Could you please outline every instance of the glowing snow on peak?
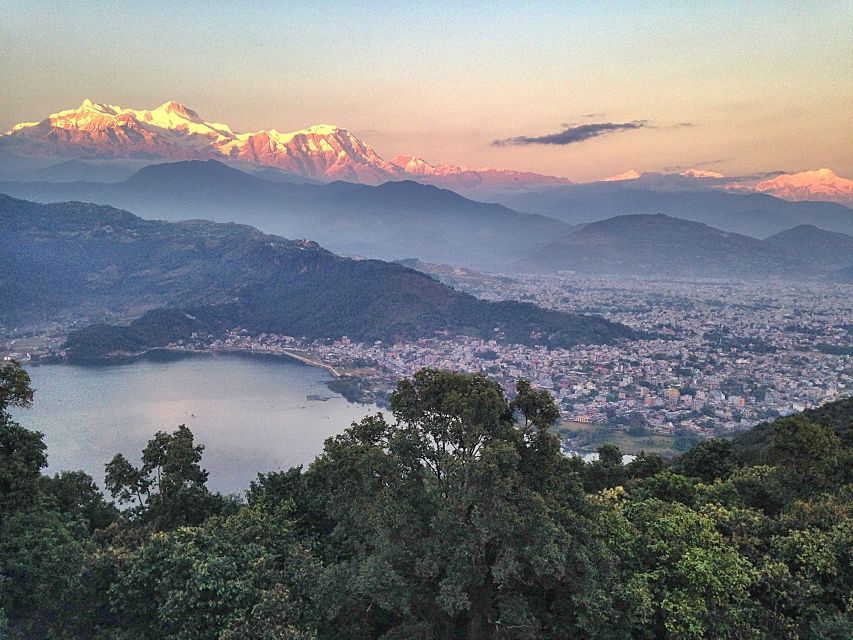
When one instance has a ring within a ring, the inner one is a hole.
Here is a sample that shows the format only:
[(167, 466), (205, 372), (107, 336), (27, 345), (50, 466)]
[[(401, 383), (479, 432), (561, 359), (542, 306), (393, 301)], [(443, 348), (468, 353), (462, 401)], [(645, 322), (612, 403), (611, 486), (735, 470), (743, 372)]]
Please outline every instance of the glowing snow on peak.
[(408, 178), (449, 188), (475, 188), (492, 185), (523, 186), (530, 184), (570, 183), (565, 179), (531, 173), (487, 168), (475, 170), (455, 165), (432, 165), (417, 156), (401, 156), (388, 163), (373, 148), (346, 129), (332, 124), (319, 124), (295, 131), (282, 132), (273, 128), (239, 133), (226, 124), (205, 120), (197, 112), (180, 102), (168, 101), (152, 109), (131, 109), (116, 105), (95, 102), (87, 97), (78, 108), (60, 111), (39, 122), (24, 122), (16, 125), (0, 138), (15, 137), (15, 152), (25, 154), (111, 159), (143, 157), (171, 160), (209, 159), (229, 160), (276, 168), (297, 176), (320, 181), (343, 180), (373, 184)]
[(726, 177), (718, 172), (692, 168), (691, 168), (681, 171), (679, 175), (694, 178), (709, 178), (718, 179)]
[(615, 181), (620, 181), (635, 180), (641, 177), (641, 174), (635, 170), (631, 169), (622, 173), (602, 179), (602, 181), (612, 182)]
[(818, 200), (835, 202), (847, 205), (853, 204), (853, 180), (839, 177), (830, 168), (822, 168), (817, 170), (806, 171), (792, 174), (784, 174), (762, 181), (755, 185), (754, 189), (759, 192), (768, 193), (789, 200)]

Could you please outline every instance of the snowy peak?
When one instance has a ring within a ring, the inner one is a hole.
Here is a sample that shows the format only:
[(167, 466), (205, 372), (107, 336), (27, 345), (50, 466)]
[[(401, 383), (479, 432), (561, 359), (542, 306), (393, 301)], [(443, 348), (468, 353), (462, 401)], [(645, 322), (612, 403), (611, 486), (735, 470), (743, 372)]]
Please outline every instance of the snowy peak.
[[(752, 189), (757, 192), (766, 193), (788, 200), (813, 200), (834, 202), (848, 206), (853, 205), (853, 180), (840, 177), (827, 167), (821, 169), (781, 175), (758, 182)], [(734, 188), (743, 188), (742, 184)]]
[(725, 177), (724, 175), (718, 172), (692, 168), (679, 172), (679, 175), (686, 177), (704, 179), (710, 178), (713, 179), (721, 179)]
[(386, 162), (368, 145), (343, 128), (324, 124), (293, 132), (282, 133), (272, 129), (237, 136), (236, 139), (218, 147), (224, 155), (258, 165), (275, 167), (286, 172), (317, 180), (346, 180), (375, 184), (397, 178), (401, 172), (395, 167)]
[(119, 121), (119, 117), (125, 112), (121, 108), (103, 104), (97, 104), (86, 98), (79, 108), (61, 111), (50, 115), (42, 124), (46, 123), (50, 126), (63, 129), (80, 129), (84, 130), (104, 128), (126, 122), (127, 118)]
[(640, 178), (641, 174), (635, 170), (631, 169), (622, 173), (615, 175), (602, 179), (603, 182), (609, 182), (622, 181), (635, 180)]
[(601, 182), (610, 182), (655, 178), (673, 176), (678, 176), (697, 179), (719, 179), (725, 177), (717, 172), (691, 168), (676, 173), (667, 173), (663, 174), (655, 173), (641, 173), (631, 169), (622, 173), (602, 179)]
[[(468, 167), (452, 165), (433, 165), (424, 160), (423, 158), (415, 155), (398, 155), (391, 159), (391, 164), (401, 168), (409, 174), (415, 176), (441, 176), (457, 174), (471, 171)], [(492, 169), (484, 169), (480, 171), (489, 171)]]
[(483, 190), (519, 190), (546, 185), (563, 184), (572, 184), (568, 179), (532, 173), (486, 167), (474, 169), (468, 167), (448, 164), (434, 165), (429, 163), (421, 157), (407, 154), (395, 156), (390, 162), (414, 180), (423, 183), (458, 191), (473, 197)]
[(404, 170), (411, 175), (430, 175), (434, 173), (435, 167), (426, 162), (423, 158), (413, 155), (398, 155), (390, 160), (392, 164)]
[(377, 183), (397, 178), (401, 171), (381, 159), (372, 148), (343, 128), (327, 123), (283, 134), (275, 129), (236, 134), (228, 125), (205, 121), (196, 111), (176, 101), (169, 101), (151, 110), (129, 109), (114, 105), (96, 103), (87, 98), (79, 108), (57, 112), (41, 122), (16, 124), (3, 138), (16, 145), (16, 151), (36, 155), (46, 154), (70, 157), (103, 158), (124, 158), (147, 157), (154, 159), (174, 160), (219, 158), (240, 160), (259, 165), (275, 167), (302, 177), (321, 180), (350, 180)]
[(158, 114), (160, 113), (177, 116), (194, 122), (201, 123), (202, 121), (196, 112), (182, 104), (172, 101), (170, 101), (165, 103), (153, 111), (152, 114)]
[(487, 168), (475, 170), (455, 165), (433, 165), (414, 155), (397, 157), (387, 162), (369, 145), (344, 128), (329, 124), (320, 124), (290, 132), (281, 132), (273, 128), (244, 133), (236, 132), (225, 124), (204, 120), (196, 111), (176, 101), (168, 101), (153, 109), (141, 110), (95, 102), (88, 98), (77, 108), (58, 112), (39, 122), (19, 123), (0, 137), (0, 144), (14, 145), (15, 153), (80, 158), (139, 158), (166, 160), (235, 160), (262, 167), (273, 167), (298, 177), (319, 181), (343, 180), (377, 185), (392, 180), (410, 179), (442, 187), (461, 190), (495, 186), (515, 189), (544, 184), (568, 184), (569, 180), (531, 173)]
[(821, 169), (801, 172), (793, 174), (783, 174), (767, 180), (758, 183), (757, 190), (776, 188), (784, 186), (799, 188), (813, 188), (819, 185), (830, 187), (830, 188), (847, 183), (853, 184), (853, 181), (838, 177), (831, 169), (825, 168)]

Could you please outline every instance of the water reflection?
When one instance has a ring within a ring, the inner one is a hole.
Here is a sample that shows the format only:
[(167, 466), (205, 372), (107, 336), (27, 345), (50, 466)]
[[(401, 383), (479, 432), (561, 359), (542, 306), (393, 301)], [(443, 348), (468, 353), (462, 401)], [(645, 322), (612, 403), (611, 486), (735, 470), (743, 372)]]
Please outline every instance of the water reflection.
[[(157, 430), (172, 430), (179, 424), (187, 424), (205, 447), (204, 465), (210, 473), (209, 487), (223, 492), (242, 492), (259, 471), (269, 471), (310, 462), (322, 449), (323, 441), (378, 408), (351, 404), (324, 386), (328, 372), (285, 359), (249, 357), (233, 354), (207, 354), (183, 358), (96, 367), (52, 365), (29, 368), (36, 394), (33, 409), (16, 412), (16, 419), (24, 426), (44, 432), (48, 449), (50, 473), (64, 469), (84, 469), (102, 485), (104, 464), (118, 451), (137, 463), (141, 448)], [(327, 401), (309, 400), (308, 396), (323, 396)]]

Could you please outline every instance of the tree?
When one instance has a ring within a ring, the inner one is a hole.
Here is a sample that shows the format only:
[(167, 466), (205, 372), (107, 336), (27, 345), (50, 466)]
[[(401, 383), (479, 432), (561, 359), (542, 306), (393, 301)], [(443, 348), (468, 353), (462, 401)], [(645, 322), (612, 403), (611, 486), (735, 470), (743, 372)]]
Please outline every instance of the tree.
[(84, 582), (86, 555), (90, 546), (86, 529), (82, 523), (54, 510), (32, 506), (5, 517), (0, 523), (0, 610), (9, 618), (10, 639), (44, 638), (49, 640), (79, 637), (87, 608), (92, 605), (84, 600), (87, 593)]
[(252, 639), (307, 640), (314, 637), (306, 625), (309, 594), (316, 590), (312, 585), (319, 571), (306, 549), (295, 540), (287, 509), (246, 507), (227, 517), (213, 516), (202, 525), (155, 534), (123, 558), (109, 591), (109, 600), (122, 630), (121, 637), (131, 639), (163, 638), (170, 640), (199, 640), (205, 638), (220, 638), (224, 640)]
[(704, 482), (710, 483), (717, 479), (726, 479), (738, 466), (733, 446), (730, 440), (715, 438), (702, 441), (682, 456), (678, 462), (677, 469), (686, 475), (698, 478)]
[[(331, 638), (528, 638), (570, 635), (597, 638), (630, 620), (631, 599), (620, 600), (624, 581), (604, 535), (595, 535), (597, 508), (586, 499), (549, 426), (555, 413), (540, 394), (521, 384), (515, 402), (508, 402), (498, 385), (484, 377), (427, 369), (400, 383), (391, 400), (397, 423), (389, 424), (380, 416), (367, 418), (327, 444), (323, 453), (307, 472), (327, 495), (326, 511), (336, 524), (323, 555), (330, 559), (324, 578), (325, 618), (319, 623), (320, 636)], [(523, 425), (516, 426), (512, 410), (522, 411)]]
[(658, 454), (641, 451), (632, 462), (627, 465), (628, 475), (632, 478), (647, 478), (663, 471), (665, 467), (664, 459)]
[(98, 529), (103, 529), (116, 521), (119, 512), (114, 506), (107, 503), (91, 476), (82, 471), (63, 471), (50, 478), (45, 478), (45, 486), (44, 491), (54, 499), (56, 507), (59, 511), (75, 518), (81, 518), (86, 522), (90, 533)]
[(524, 419), (526, 430), (532, 426), (541, 429), (551, 428), (560, 417), (560, 412), (547, 390), (541, 389), (535, 390), (528, 380), (519, 380), (516, 386), (517, 393), (513, 404), (521, 413)]
[(841, 443), (839, 437), (828, 427), (810, 421), (801, 415), (778, 420), (773, 423), (771, 444), (769, 450), (769, 457), (771, 462), (790, 471), (799, 479), (803, 489), (807, 491), (830, 482), (838, 461), (838, 455)]
[(0, 522), (6, 515), (33, 505), (37, 502), (41, 477), (40, 472), (47, 464), (46, 447), (41, 433), (28, 430), (12, 422), (6, 422), (0, 426)]
[(158, 432), (148, 443), (142, 453), (142, 465), (136, 468), (121, 454), (117, 454), (106, 466), (105, 484), (111, 495), (119, 504), (132, 506), (131, 513), (160, 530), (169, 530), (186, 525), (200, 524), (208, 517), (221, 511), (226, 505), (226, 501), (220, 496), (212, 494), (205, 485), (209, 474), (200, 465), (204, 446), (194, 444), (194, 437), (190, 429), (181, 424), (174, 433)]
[(33, 392), (29, 375), (17, 361), (13, 360), (0, 366), (0, 422), (5, 422), (9, 420), (8, 407), (27, 407), (31, 405), (33, 397)]
[(611, 444), (603, 444), (597, 449), (599, 460), (603, 465), (614, 466), (622, 464), (622, 454), (618, 446)]
[(589, 492), (593, 492), (622, 485), (627, 479), (627, 469), (622, 463), (622, 453), (618, 446), (608, 443), (597, 447), (598, 459), (582, 467), (583, 487)]
[(648, 499), (629, 505), (625, 511), (640, 533), (633, 554), (639, 565), (638, 569), (650, 582), (654, 608), (649, 637), (677, 640), (701, 640), (717, 638), (755, 637), (750, 622), (748, 591), (755, 579), (753, 567), (716, 529), (714, 520), (710, 515), (697, 512), (680, 503)]
[(13, 422), (8, 412), (9, 406), (25, 407), (30, 406), (33, 396), (29, 375), (17, 362), (13, 361), (0, 367), (0, 521), (8, 514), (33, 504), (36, 500), (41, 469), (47, 465), (46, 448), (41, 433), (28, 430)]

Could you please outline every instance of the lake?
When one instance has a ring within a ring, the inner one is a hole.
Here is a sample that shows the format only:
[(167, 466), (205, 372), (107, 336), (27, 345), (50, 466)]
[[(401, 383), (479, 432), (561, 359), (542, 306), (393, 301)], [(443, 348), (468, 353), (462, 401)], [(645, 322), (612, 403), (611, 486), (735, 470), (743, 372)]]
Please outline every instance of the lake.
[[(202, 466), (210, 472), (208, 487), (231, 494), (243, 492), (258, 473), (309, 463), (321, 452), (325, 438), (336, 435), (367, 414), (379, 411), (375, 406), (351, 404), (323, 384), (331, 378), (327, 371), (280, 357), (233, 354), (198, 354), (179, 357), (170, 356), (162, 361), (140, 360), (125, 365), (81, 366), (62, 364), (28, 367), (35, 393), (33, 408), (14, 412), (15, 419), (25, 427), (45, 433), (50, 473), (68, 469), (84, 469), (103, 487), (104, 465), (119, 451), (138, 465), (141, 450), (157, 430), (172, 431), (180, 424), (186, 424), (205, 448)], [(309, 400), (308, 396), (325, 398)]]

